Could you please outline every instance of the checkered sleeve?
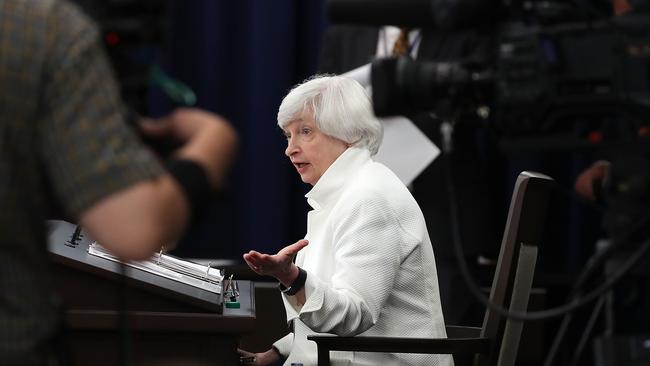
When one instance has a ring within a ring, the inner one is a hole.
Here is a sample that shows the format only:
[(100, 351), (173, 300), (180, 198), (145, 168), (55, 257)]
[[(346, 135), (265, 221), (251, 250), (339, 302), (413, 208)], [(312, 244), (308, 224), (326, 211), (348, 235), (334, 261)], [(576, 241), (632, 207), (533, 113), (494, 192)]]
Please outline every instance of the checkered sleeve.
[(73, 5), (60, 2), (48, 18), (49, 36), (47, 44), (48, 62), (43, 73), (45, 89), (42, 96), (42, 101), (47, 112), (41, 122), (40, 131), (43, 149), (43, 158), (56, 195), (69, 215), (76, 217), (95, 202), (140, 181), (151, 179), (162, 174), (163, 169), (153, 154), (142, 145), (132, 129), (126, 125), (124, 109), (112, 71), (99, 39), (96, 26)]

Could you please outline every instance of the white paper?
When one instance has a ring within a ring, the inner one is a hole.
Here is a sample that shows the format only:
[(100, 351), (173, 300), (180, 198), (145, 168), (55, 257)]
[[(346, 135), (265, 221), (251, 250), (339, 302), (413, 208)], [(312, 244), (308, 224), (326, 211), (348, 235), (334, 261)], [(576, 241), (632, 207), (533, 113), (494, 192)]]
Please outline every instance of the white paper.
[[(403, 116), (396, 116), (387, 118), (379, 118), (384, 128), (384, 135), (382, 144), (374, 160), (384, 164), (394, 172), (406, 186), (410, 185), (413, 181), (440, 153), (439, 148), (409, 119)], [(370, 82), (371, 64), (367, 64), (341, 75), (358, 81), (372, 95)]]
[(378, 153), (372, 158), (376, 161), (380, 162), (390, 168), (400, 179), (408, 187), (412, 182), (440, 153), (439, 149), (412, 121), (405, 117), (397, 116), (398, 117), (382, 118), (380, 120), (384, 126), (384, 138)]
[[(164, 266), (160, 263), (155, 262), (155, 258), (147, 261), (139, 261), (125, 262), (125, 265), (147, 272), (195, 287), (218, 294), (221, 294), (221, 282), (223, 278), (220, 274), (214, 274), (220, 270), (213, 268), (201, 269), (202, 273), (198, 276), (196, 274), (188, 272), (182, 272), (177, 269)], [(89, 254), (116, 262), (121, 262), (118, 258), (109, 253), (106, 249), (95, 243), (89, 245), (88, 252)], [(170, 258), (164, 258), (167, 260)]]
[[(162, 254), (155, 254), (150, 260), (142, 261), (134, 261), (124, 262), (125, 265), (147, 272), (199, 288), (219, 294), (221, 293), (221, 283), (223, 279), (219, 269), (208, 267), (193, 263), (161, 253)], [(121, 261), (97, 242), (92, 242), (87, 249), (89, 254), (113, 261), (120, 263)]]
[(371, 84), (371, 64), (369, 63), (349, 71), (341, 75), (357, 81), (368, 90), (370, 90)]

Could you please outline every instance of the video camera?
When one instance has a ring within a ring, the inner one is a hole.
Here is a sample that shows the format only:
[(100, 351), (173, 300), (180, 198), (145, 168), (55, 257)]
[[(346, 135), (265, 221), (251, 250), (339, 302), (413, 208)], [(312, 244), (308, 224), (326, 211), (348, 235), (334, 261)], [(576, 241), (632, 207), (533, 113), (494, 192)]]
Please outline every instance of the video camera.
[(495, 42), (493, 51), (481, 59), (463, 60), (448, 63), (415, 61), (409, 58), (376, 59), (372, 65), (373, 104), (377, 115), (382, 116), (436, 110), (438, 102), (446, 99), (450, 105), (492, 120), (508, 136), (554, 131), (564, 121), (580, 118), (602, 118), (621, 116), (647, 118), (650, 114), (650, 14), (637, 11), (614, 17), (594, 0), (589, 8), (582, 8), (574, 1), (510, 1), (502, 3), (468, 0), (329, 0), (328, 15), (331, 22), (378, 25), (388, 24), (402, 26), (440, 29), (444, 31), (461, 30), (476, 23), (475, 19), (489, 19)]

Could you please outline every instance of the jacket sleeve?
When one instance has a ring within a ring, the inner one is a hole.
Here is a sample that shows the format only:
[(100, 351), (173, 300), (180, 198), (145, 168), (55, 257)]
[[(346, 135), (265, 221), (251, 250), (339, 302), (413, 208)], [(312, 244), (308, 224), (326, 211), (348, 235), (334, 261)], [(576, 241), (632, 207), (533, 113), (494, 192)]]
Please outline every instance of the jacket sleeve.
[(286, 358), (290, 353), (293, 346), (293, 343), (294, 333), (289, 333), (282, 338), (277, 341), (273, 344), (273, 348), (274, 346), (282, 356)]

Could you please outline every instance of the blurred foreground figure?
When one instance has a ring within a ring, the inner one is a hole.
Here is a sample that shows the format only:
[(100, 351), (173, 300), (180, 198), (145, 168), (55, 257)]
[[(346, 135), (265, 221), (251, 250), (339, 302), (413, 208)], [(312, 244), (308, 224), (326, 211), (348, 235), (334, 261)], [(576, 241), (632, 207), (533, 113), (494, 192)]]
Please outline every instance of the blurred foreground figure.
[(60, 339), (60, 306), (48, 283), (46, 252), (46, 220), (55, 207), (67, 217), (78, 222), (100, 243), (124, 259), (145, 259), (164, 245), (174, 244), (183, 232), (191, 217), (199, 213), (201, 197), (221, 187), (236, 145), (236, 136), (232, 127), (220, 117), (200, 110), (180, 110), (163, 119), (144, 123), (142, 131), (158, 137), (171, 138), (182, 144), (165, 168), (127, 125), (125, 109), (93, 23), (74, 6), (64, 1), (46, 0), (0, 0), (0, 169), (0, 365), (55, 365), (61, 363), (55, 343)]

